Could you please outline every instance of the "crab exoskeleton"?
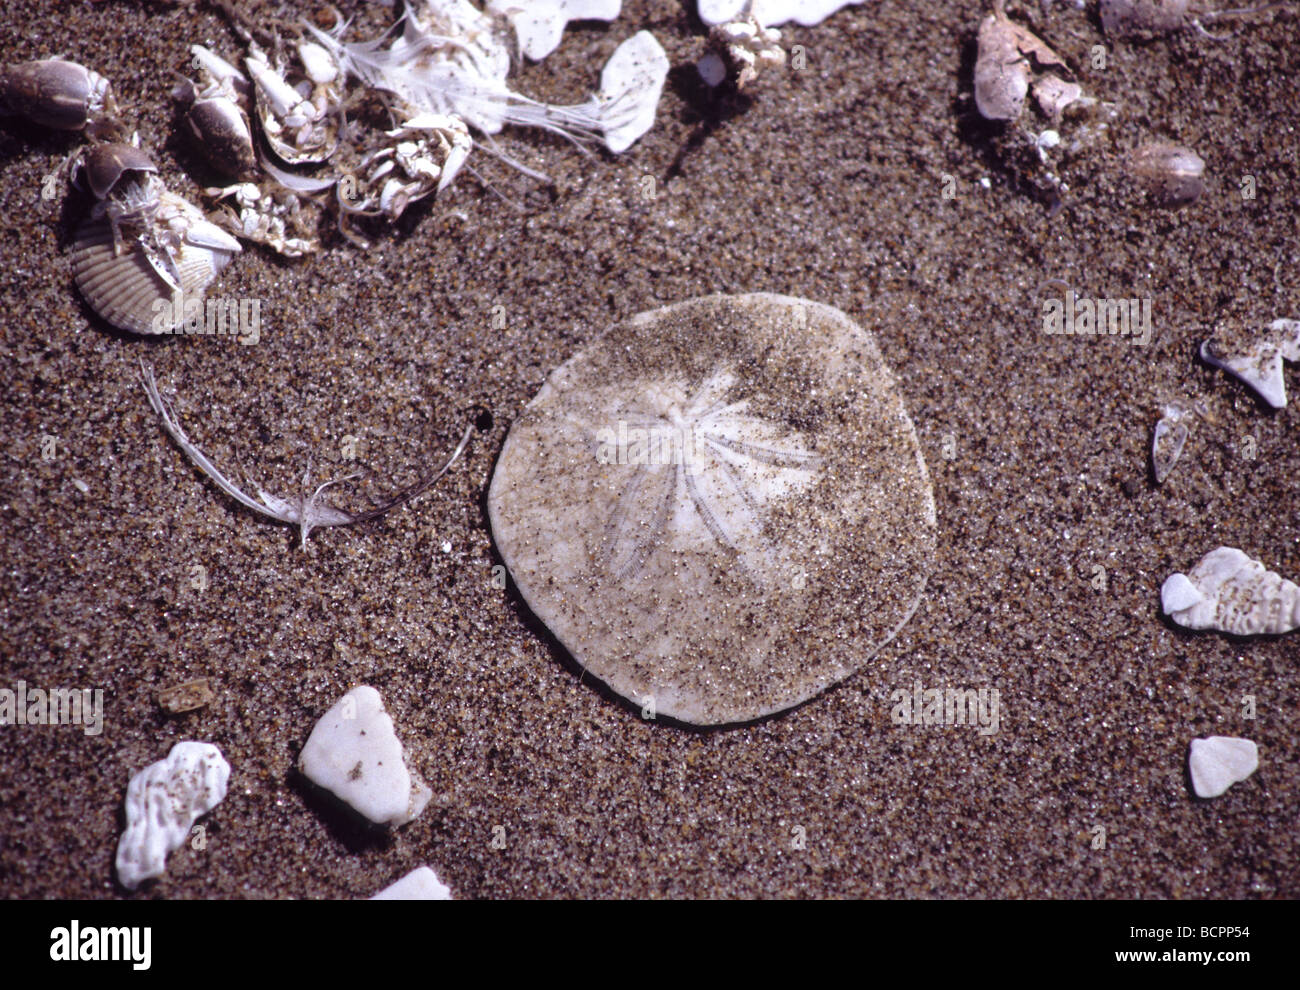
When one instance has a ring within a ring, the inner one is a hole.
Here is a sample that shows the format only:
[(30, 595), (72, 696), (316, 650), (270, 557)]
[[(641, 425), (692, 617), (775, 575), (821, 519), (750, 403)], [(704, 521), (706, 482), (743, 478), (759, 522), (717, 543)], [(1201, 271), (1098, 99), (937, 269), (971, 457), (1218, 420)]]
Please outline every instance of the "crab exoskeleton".
[(395, 129), (385, 132), (394, 141), (391, 145), (370, 154), (361, 162), (361, 182), (340, 181), (337, 200), (345, 213), (382, 214), (396, 221), (409, 205), (433, 193), (442, 191), (454, 180), (473, 146), (466, 124), (454, 115), (423, 113), (409, 119)]
[(63, 130), (84, 130), (93, 138), (110, 137), (118, 132), (117, 109), (108, 79), (77, 63), (61, 59), (42, 59), (13, 65), (0, 72), (0, 107), (45, 127)]
[(332, 55), (324, 48), (309, 41), (298, 44), (298, 60), (302, 68), (302, 79), (291, 85), (282, 66), (273, 67), (268, 56), (258, 45), (250, 42), (250, 53), (244, 62), (252, 81), (259, 120), (269, 145), (276, 155), (289, 164), (319, 164), (329, 159), (338, 147), (341, 106), (340, 73)]
[(231, 177), (246, 178), (256, 173), (257, 163), (248, 115), (252, 100), (252, 88), (247, 78), (239, 69), (202, 46), (192, 45), (193, 65), (198, 69), (198, 81), (185, 80), (172, 91), (176, 99), (189, 104), (186, 121), (198, 144), (214, 167)]
[(297, 219), (300, 208), (299, 198), (290, 191), (282, 189), (267, 191), (251, 181), (222, 188), (206, 189), (207, 194), (219, 200), (227, 199), (233, 202), (235, 209), (228, 208), (223, 218), (227, 228), (237, 236), (265, 245), (287, 257), (298, 257), (317, 250), (317, 243), (309, 238), (291, 236), (289, 228)]

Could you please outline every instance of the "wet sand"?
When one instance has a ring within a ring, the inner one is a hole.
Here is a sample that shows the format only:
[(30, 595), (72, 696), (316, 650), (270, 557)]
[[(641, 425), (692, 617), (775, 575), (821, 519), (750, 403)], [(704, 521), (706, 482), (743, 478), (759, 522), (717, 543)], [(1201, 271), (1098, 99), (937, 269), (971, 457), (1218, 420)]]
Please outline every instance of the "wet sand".
[[(507, 147), (556, 180), (548, 190), (482, 155), (445, 196), (415, 209), (367, 254), (331, 235), (319, 255), (290, 263), (249, 245), (211, 292), (261, 300), (262, 340), (129, 338), (94, 319), (73, 289), (66, 253), (69, 212), (40, 198), (41, 180), (78, 142), (19, 124), (0, 125), (0, 321), (7, 374), (0, 484), (0, 687), (91, 687), (105, 691), (103, 734), (65, 725), (0, 728), (0, 874), (7, 897), (118, 897), (112, 867), (128, 778), (184, 738), (216, 742), (234, 768), (228, 797), (207, 819), (207, 849), (173, 853), (165, 877), (135, 897), (364, 897), (426, 863), (461, 897), (1295, 897), (1300, 894), (1300, 638), (1243, 641), (1177, 630), (1159, 615), (1159, 584), (1218, 545), (1237, 546), (1298, 580), (1296, 403), (1275, 413), (1195, 352), (1213, 326), (1298, 317), (1300, 58), (1295, 15), (1267, 19), (1222, 43), (1192, 35), (1110, 47), (1106, 70), (1088, 68), (1099, 26), (1070, 4), (1010, 6), (1075, 66), (1086, 91), (1121, 105), (1109, 138), (1065, 167), (1072, 187), (1055, 213), (1005, 139), (974, 115), (969, 79), (978, 14), (970, 3), (869, 3), (784, 35), (806, 49), (807, 67), (763, 78), (748, 106), (711, 99), (693, 74), (704, 36), (690, 4), (630, 0), (618, 22), (571, 29), (557, 53), (516, 80), (529, 95), (559, 102), (583, 99), (616, 44), (642, 26), (655, 32), (675, 66), (653, 130), (620, 159), (521, 131)], [(790, 293), (835, 306), (875, 332), (920, 435), (939, 506), (939, 560), (918, 613), (863, 671), (795, 710), (745, 728), (705, 732), (651, 722), (583, 677), (511, 589), (497, 589), (484, 497), (507, 429), (550, 372), (614, 321), (667, 302), (718, 291)], [(168, 93), (193, 41), (239, 50), (224, 21), (204, 9), (38, 2), (5, 10), (0, 61), (65, 54), (112, 79), (173, 189), (195, 200), (212, 180), (180, 137)], [(316, 718), (357, 682), (377, 687), (434, 799), (422, 817), (390, 837), (366, 831), (306, 786), (293, 767)], [(360, 507), (444, 460), (469, 422), (478, 425), (466, 456), (426, 495), (376, 525), (314, 533), (304, 555), (296, 531), (253, 516), (207, 482), (163, 434), (138, 384), (138, 358), (150, 362), (192, 440), (234, 475), (285, 497), (352, 470), (341, 451), (351, 436), (372, 476), (337, 497)], [(1056, 278), (1088, 297), (1151, 298), (1152, 342), (1044, 335), (1040, 285)], [(1117, 168), (1117, 153), (1150, 137), (1187, 143), (1207, 161), (1208, 192), (1180, 213), (1151, 209)], [(892, 723), (890, 692), (921, 687), (999, 690), (1000, 731)], [(1248, 736), (1260, 745), (1261, 770), (1211, 803), (1189, 796), (1187, 742), (1209, 734)], [(1169, 481), (1153, 485), (1147, 451), (1161, 404), (1180, 397), (1208, 405)], [(209, 708), (167, 718), (154, 700), (160, 688), (202, 675), (218, 690)], [(1256, 178), (1256, 199), (1241, 198), (1241, 176)]]

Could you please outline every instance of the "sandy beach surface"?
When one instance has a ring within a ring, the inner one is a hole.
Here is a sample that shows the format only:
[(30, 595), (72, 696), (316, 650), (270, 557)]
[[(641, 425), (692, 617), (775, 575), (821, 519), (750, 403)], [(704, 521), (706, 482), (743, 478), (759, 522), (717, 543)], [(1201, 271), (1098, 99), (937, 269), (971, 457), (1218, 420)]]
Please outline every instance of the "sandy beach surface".
[[(976, 115), (970, 86), (979, 4), (875, 0), (783, 34), (807, 63), (760, 78), (750, 99), (713, 96), (694, 73), (706, 36), (690, 1), (628, 0), (616, 23), (572, 25), (555, 55), (518, 73), (516, 86), (552, 103), (585, 99), (616, 44), (642, 27), (657, 35), (674, 65), (653, 129), (623, 156), (583, 152), (539, 132), (507, 131), (504, 146), (555, 181), (542, 186), (482, 153), (444, 196), (416, 207), (365, 253), (322, 226), (322, 252), (293, 262), (249, 244), (210, 293), (261, 300), (262, 339), (130, 337), (95, 319), (73, 287), (66, 247), (81, 201), (42, 200), (42, 180), (80, 141), (9, 120), (0, 125), (0, 335), (7, 381), (0, 398), (0, 686), (102, 688), (103, 732), (68, 725), (0, 727), (0, 878), (6, 897), (123, 897), (112, 867), (128, 778), (185, 738), (217, 743), (233, 767), (228, 798), (206, 818), (207, 848), (173, 853), (165, 876), (133, 896), (169, 898), (346, 898), (368, 896), (417, 866), (430, 864), (459, 898), (690, 897), (1267, 898), (1300, 896), (1300, 635), (1249, 641), (1181, 631), (1159, 613), (1161, 582), (1219, 545), (1236, 546), (1299, 581), (1297, 404), (1275, 411), (1196, 353), (1210, 331), (1300, 316), (1300, 47), (1296, 14), (1271, 17), (1141, 43), (1107, 41), (1091, 4), (1012, 2), (1008, 11), (1060, 51), (1088, 93), (1118, 105), (1110, 130), (1063, 164), (1059, 209), (1028, 151)], [(874, 332), (918, 430), (938, 503), (938, 560), (920, 607), (895, 640), (853, 677), (794, 710), (743, 728), (709, 732), (651, 721), (583, 676), (513, 590), (497, 588), (485, 496), (506, 432), (550, 372), (619, 318), (707, 292), (786, 292), (837, 307)], [(65, 55), (111, 78), (171, 188), (196, 201), (214, 179), (180, 132), (170, 92), (194, 42), (240, 52), (228, 23), (204, 5), (38, 2), (5, 6), (0, 62)], [(359, 682), (377, 687), (434, 799), (420, 819), (390, 835), (367, 830), (304, 783), (294, 766), (317, 717)], [(352, 437), (367, 478), (339, 489), (339, 503), (363, 507), (442, 462), (470, 423), (468, 452), (432, 490), (377, 524), (314, 532), (304, 553), (295, 530), (257, 517), (214, 488), (164, 435), (138, 382), (145, 359), (194, 442), (236, 477), (287, 497), (356, 469), (342, 453)], [(1151, 138), (1193, 147), (1207, 163), (1206, 194), (1180, 212), (1152, 208), (1122, 169), (1121, 153)], [(1152, 340), (1045, 335), (1042, 297), (1061, 293), (1056, 279), (1081, 296), (1150, 299)], [(916, 687), (998, 690), (999, 729), (894, 724), (890, 693)], [(1260, 771), (1213, 802), (1191, 797), (1186, 766), (1191, 738), (1242, 735), (1259, 743)], [(1181, 461), (1162, 487), (1150, 477), (1150, 433), (1165, 401), (1203, 401)], [(155, 701), (160, 688), (200, 676), (217, 690), (208, 708), (169, 718)], [(313, 9), (251, 2), (246, 11), (291, 22)], [(392, 11), (368, 4), (363, 23), (384, 25)]]

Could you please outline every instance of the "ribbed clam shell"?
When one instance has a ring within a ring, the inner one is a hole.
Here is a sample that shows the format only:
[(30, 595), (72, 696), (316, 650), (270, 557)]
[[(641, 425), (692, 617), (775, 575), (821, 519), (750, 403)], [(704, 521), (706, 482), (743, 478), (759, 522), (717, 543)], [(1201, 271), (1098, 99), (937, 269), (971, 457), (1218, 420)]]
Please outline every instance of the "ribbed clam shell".
[[(92, 309), (104, 319), (118, 328), (141, 334), (152, 334), (172, 331), (181, 321), (182, 313), (177, 312), (172, 287), (159, 275), (140, 246), (132, 243), (119, 255), (115, 254), (111, 226), (107, 220), (87, 220), (78, 228), (71, 254), (73, 276), (78, 288)], [(176, 258), (183, 298), (201, 299), (204, 291), (230, 259), (231, 254), (185, 244)], [(173, 305), (171, 314), (157, 304), (159, 299)]]

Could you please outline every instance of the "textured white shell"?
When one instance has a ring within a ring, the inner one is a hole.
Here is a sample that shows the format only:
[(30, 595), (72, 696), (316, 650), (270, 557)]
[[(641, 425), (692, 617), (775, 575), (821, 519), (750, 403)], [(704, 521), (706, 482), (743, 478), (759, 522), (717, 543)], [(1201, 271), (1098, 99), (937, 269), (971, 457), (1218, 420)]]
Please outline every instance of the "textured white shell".
[[(864, 0), (753, 0), (750, 13), (758, 23), (764, 26), (778, 25), (793, 20), (805, 27), (817, 24), (844, 7), (860, 4)], [(699, 16), (704, 23), (711, 25), (732, 21), (742, 16), (747, 0), (699, 0), (698, 8)]]
[(224, 800), (231, 769), (217, 747), (211, 744), (187, 741), (174, 745), (166, 759), (158, 761), (136, 774), (129, 783), (125, 804), (126, 828), (117, 847), (116, 870), (121, 883), (129, 889), (135, 889), (145, 880), (161, 875), (165, 869), (167, 855), (185, 843), (196, 820)]
[(1251, 740), (1235, 737), (1213, 736), (1202, 739), (1195, 739), (1190, 743), (1189, 768), (1194, 792), (1201, 798), (1212, 798), (1222, 795), (1234, 784), (1246, 779), (1257, 770), (1259, 764), (1257, 745)]
[(422, 813), (431, 796), (429, 789), (408, 768), (391, 718), (385, 711), (379, 694), (375, 689), (363, 685), (352, 689), (318, 721), (304, 747), (300, 759), (300, 769), (309, 780), (332, 793), (367, 819), (377, 824), (398, 826), (408, 823)]
[(1300, 587), (1276, 574), (1238, 549), (1221, 546), (1205, 556), (1189, 574), (1174, 573), (1163, 584), (1161, 594), (1163, 611), (1179, 624), (1190, 629), (1212, 629), (1240, 636), (1287, 633), (1300, 627)]
[[(90, 307), (104, 319), (118, 328), (141, 334), (169, 333), (180, 324), (183, 312), (173, 288), (158, 272), (143, 250), (128, 239), (121, 254), (115, 253), (112, 230), (108, 220), (87, 219), (77, 228), (70, 256), (75, 283)], [(206, 289), (229, 262), (240, 246), (228, 235), (203, 219), (201, 213), (189, 203), (179, 200), (193, 212), (192, 223), (196, 224), (196, 239), (220, 246), (204, 246), (183, 242), (175, 259), (180, 275), (180, 299), (201, 299)]]

